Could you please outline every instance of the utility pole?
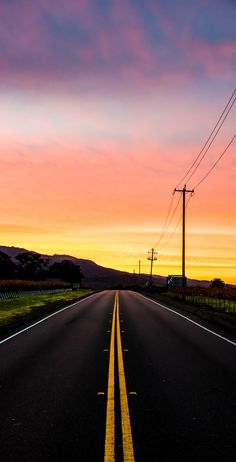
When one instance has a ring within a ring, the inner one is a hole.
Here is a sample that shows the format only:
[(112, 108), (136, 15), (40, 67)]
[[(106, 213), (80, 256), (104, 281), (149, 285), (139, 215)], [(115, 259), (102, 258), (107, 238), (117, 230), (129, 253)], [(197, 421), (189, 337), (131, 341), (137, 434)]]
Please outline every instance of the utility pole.
[(183, 189), (175, 189), (174, 192), (180, 192), (182, 193), (183, 201), (182, 223), (182, 277), (183, 297), (183, 301), (185, 301), (186, 297), (186, 283), (185, 264), (185, 217), (186, 203), (185, 205), (186, 199), (186, 193), (190, 193), (193, 194), (195, 190), (187, 190), (186, 188), (186, 184), (185, 184)]
[(150, 276), (149, 283), (151, 287), (152, 284), (152, 279), (153, 265), (153, 261), (157, 260), (157, 253), (153, 247), (148, 253), (148, 255), (147, 259), (151, 261)]
[(141, 273), (141, 260), (139, 260), (139, 276)]

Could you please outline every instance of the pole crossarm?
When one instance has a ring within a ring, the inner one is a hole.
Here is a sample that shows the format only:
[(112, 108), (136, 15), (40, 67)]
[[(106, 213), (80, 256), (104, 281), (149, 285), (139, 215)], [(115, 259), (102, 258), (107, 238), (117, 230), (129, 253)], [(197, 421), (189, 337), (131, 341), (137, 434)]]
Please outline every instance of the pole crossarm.
[(147, 259), (152, 261), (157, 260), (157, 252), (153, 250), (155, 249), (150, 249), (152, 250), (147, 253), (149, 254), (147, 258)]
[(193, 194), (194, 193), (194, 189), (190, 190), (188, 190), (187, 191), (186, 186), (182, 189), (176, 189), (175, 187), (174, 192), (179, 192), (184, 193), (182, 192), (188, 193), (192, 193)]

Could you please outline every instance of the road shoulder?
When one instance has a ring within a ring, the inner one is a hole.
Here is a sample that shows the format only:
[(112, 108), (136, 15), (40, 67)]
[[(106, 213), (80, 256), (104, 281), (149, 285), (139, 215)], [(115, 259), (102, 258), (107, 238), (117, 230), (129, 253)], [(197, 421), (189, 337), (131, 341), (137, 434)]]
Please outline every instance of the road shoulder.
[(142, 295), (161, 303), (181, 313), (190, 314), (194, 316), (198, 321), (202, 319), (202, 320), (210, 323), (222, 329), (227, 332), (236, 336), (236, 314), (232, 313), (224, 313), (218, 312), (208, 309), (204, 307), (193, 305), (176, 300), (170, 298), (164, 295), (151, 292), (138, 292)]
[(0, 339), (2, 339), (9, 335), (11, 335), (15, 333), (19, 330), (29, 326), (30, 324), (43, 318), (65, 307), (70, 305), (70, 304), (78, 302), (98, 292), (94, 291), (70, 301), (66, 300), (61, 300), (33, 308), (31, 312), (26, 314), (20, 315), (14, 317), (6, 324), (0, 325)]

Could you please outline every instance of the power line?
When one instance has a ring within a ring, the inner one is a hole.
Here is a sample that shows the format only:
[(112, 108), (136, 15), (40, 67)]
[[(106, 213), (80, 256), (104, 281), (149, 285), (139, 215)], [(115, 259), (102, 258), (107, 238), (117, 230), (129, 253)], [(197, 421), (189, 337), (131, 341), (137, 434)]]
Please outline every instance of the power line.
[(208, 171), (196, 185), (194, 188), (195, 189), (207, 178), (213, 169), (214, 169), (221, 159), (225, 154), (235, 139), (236, 138), (236, 134), (235, 134), (225, 149), (218, 158), (213, 165)]
[[(182, 214), (181, 214), (177, 223), (174, 229), (166, 242), (159, 250), (159, 251), (161, 250), (168, 245), (170, 241), (175, 233), (180, 223), (182, 218)], [(186, 210), (187, 208), (189, 203), (192, 197), (192, 194), (188, 199), (186, 205)], [(180, 198), (182, 197), (180, 196), (179, 196)]]
[[(232, 94), (224, 109), (209, 136), (203, 147), (194, 161), (186, 173), (177, 185), (176, 188), (178, 188), (182, 182), (186, 179), (193, 168), (198, 161), (200, 157), (204, 151), (206, 147), (207, 147), (206, 153), (205, 152), (197, 165), (191, 175), (186, 182), (188, 182), (195, 172), (205, 156), (217, 135), (219, 131), (226, 119), (234, 104), (236, 100), (235, 93), (236, 95), (236, 89), (235, 89)], [(211, 141), (210, 145), (208, 147), (207, 146), (216, 129), (216, 133)], [(219, 124), (225, 113), (227, 113), (226, 114), (220, 125), (217, 130), (217, 126), (219, 125)]]
[[(216, 166), (225, 154), (236, 138), (236, 134), (235, 134), (228, 144), (224, 150), (214, 163), (210, 169), (208, 171), (194, 187), (193, 189), (196, 190), (197, 187), (209, 176), (212, 171)], [(179, 219), (174, 229), (170, 235), (168, 239), (165, 243), (160, 249), (159, 247), (159, 252), (165, 247), (167, 246), (175, 233), (179, 225), (183, 214), (182, 214)], [(189, 203), (192, 197), (192, 194), (191, 197), (190, 195), (186, 204), (185, 209), (187, 209)]]
[(168, 244), (175, 233), (177, 228), (179, 225), (182, 218), (182, 215), (181, 215), (173, 231), (166, 242), (159, 250), (159, 251), (161, 250), (168, 245)]
[(154, 247), (155, 248), (157, 247), (162, 239), (163, 235), (165, 231), (167, 222), (169, 217), (173, 202), (174, 198), (174, 193), (173, 191), (171, 201), (169, 206), (166, 218), (161, 232), (160, 237), (158, 241)]
[[(181, 214), (177, 223), (173, 230), (169, 236), (169, 237), (165, 243), (158, 249), (160, 251), (161, 250), (168, 245), (168, 244), (176, 231), (177, 228), (181, 220), (182, 216), (182, 214)], [(181, 196), (179, 196), (179, 199), (178, 204), (179, 204)]]
[[(191, 195), (185, 204), (185, 192), (193, 192), (210, 174), (227, 151), (235, 139), (236, 135), (233, 136), (233, 137), (225, 149), (207, 172), (196, 185), (193, 190), (187, 190), (186, 185), (194, 175), (213, 143), (236, 101), (236, 88), (232, 94), (219, 118), (203, 147), (190, 167), (187, 172), (180, 181), (176, 187), (173, 193), (163, 227), (158, 241), (154, 247), (158, 247), (163, 238), (166, 234), (173, 220), (181, 198), (181, 195), (170, 218), (170, 216), (174, 200), (174, 195), (175, 191), (183, 192), (183, 212), (166, 242), (158, 249), (159, 251), (168, 245), (181, 221), (181, 217), (183, 220), (183, 241), (182, 264), (183, 280), (185, 280), (185, 235), (185, 211), (191, 199), (192, 195)], [(179, 190), (177, 189), (185, 179), (187, 179), (183, 189)], [(152, 250), (154, 253), (154, 248)]]
[[(185, 175), (181, 180), (176, 187), (176, 190), (180, 184), (188, 177), (187, 182), (190, 180), (196, 171), (209, 150), (216, 137), (225, 121), (234, 104), (236, 100), (236, 89), (235, 89), (229, 99), (224, 109), (209, 136), (203, 147)], [(163, 239), (167, 232), (171, 224), (174, 217), (179, 204), (179, 201), (175, 208), (170, 220), (169, 219), (173, 204), (174, 200), (174, 191), (172, 196), (166, 217), (159, 239), (154, 247), (154, 248), (158, 247), (158, 246)], [(192, 169), (193, 170), (190, 176), (188, 176)]]
[(222, 122), (221, 123), (214, 136), (210, 143), (205, 152), (200, 159), (195, 168), (189, 177), (187, 181), (189, 182), (189, 181), (192, 177), (201, 163), (204, 158), (209, 150), (214, 141), (222, 126), (234, 104), (236, 100), (236, 98), (235, 98)]
[(175, 207), (172, 214), (166, 229), (166, 234), (168, 230), (170, 226), (170, 224), (171, 224), (174, 217), (178, 208), (180, 201), (181, 197), (179, 195), (179, 198)]
[[(162, 232), (162, 234), (159, 240), (155, 246), (153, 247), (156, 248), (159, 244), (161, 240), (162, 240), (164, 236), (167, 232), (174, 217), (177, 209), (179, 205), (180, 201), (180, 196), (175, 207), (172, 214), (170, 219), (166, 227), (164, 232)], [(169, 210), (167, 216), (167, 220), (170, 214), (171, 208), (173, 203), (173, 199), (172, 199), (171, 206), (170, 205)], [(173, 198), (174, 198), (174, 192), (173, 194)]]

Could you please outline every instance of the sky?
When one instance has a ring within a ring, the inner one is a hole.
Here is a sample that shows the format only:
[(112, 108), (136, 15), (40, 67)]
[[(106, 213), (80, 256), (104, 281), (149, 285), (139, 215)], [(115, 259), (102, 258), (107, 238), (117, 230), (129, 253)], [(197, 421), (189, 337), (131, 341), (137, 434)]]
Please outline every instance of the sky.
[[(14, 246), (49, 254), (62, 253), (92, 260), (104, 266), (137, 272), (140, 259), (142, 272), (149, 272), (147, 253), (154, 245), (159, 256), (154, 266), (155, 275), (181, 274), (181, 193), (174, 193), (170, 218), (179, 200), (175, 215), (162, 234), (173, 191), (199, 153), (236, 87), (236, 0), (228, 0), (129, 0), (0, 0), (0, 245)], [(196, 189), (186, 209), (186, 271), (189, 278), (206, 279), (221, 278), (228, 283), (236, 283), (236, 144), (235, 140), (212, 172)], [(236, 132), (236, 105), (235, 103), (200, 166), (187, 184), (188, 189), (194, 189), (224, 150)]]

